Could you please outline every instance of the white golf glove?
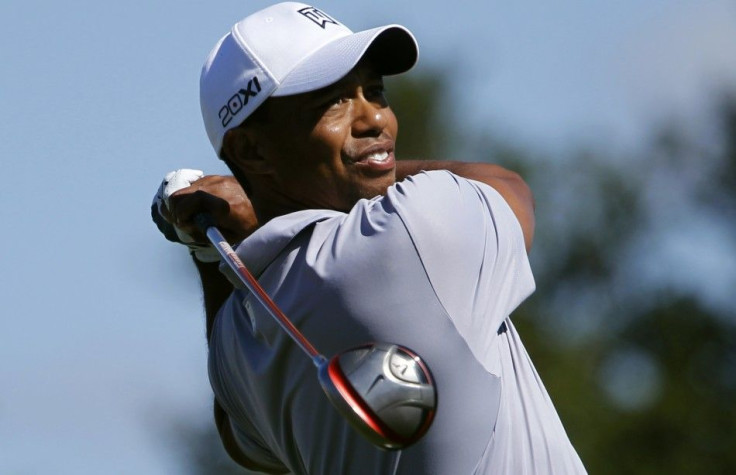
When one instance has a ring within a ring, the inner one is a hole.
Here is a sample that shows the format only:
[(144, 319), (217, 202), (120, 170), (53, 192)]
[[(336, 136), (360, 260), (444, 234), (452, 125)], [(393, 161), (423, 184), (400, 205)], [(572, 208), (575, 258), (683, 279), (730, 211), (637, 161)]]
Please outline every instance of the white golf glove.
[(162, 209), (164, 205), (168, 208), (170, 196), (177, 191), (187, 187), (204, 176), (203, 171), (190, 169), (181, 169), (168, 173), (164, 178), (153, 199), (151, 210), (152, 219), (162, 233), (168, 240), (186, 245), (194, 257), (201, 262), (211, 263), (219, 261), (220, 257), (216, 249), (212, 245), (198, 243), (186, 232), (167, 221), (163, 216)]

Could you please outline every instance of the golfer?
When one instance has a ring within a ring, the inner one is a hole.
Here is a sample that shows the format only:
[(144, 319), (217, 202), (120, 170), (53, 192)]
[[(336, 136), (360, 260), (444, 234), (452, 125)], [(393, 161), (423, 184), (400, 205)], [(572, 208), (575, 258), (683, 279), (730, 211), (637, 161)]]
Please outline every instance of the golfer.
[[(395, 161), (398, 122), (384, 95), (383, 76), (404, 73), (416, 63), (418, 52), (414, 36), (402, 26), (391, 25), (354, 33), (328, 13), (309, 5), (288, 2), (274, 5), (242, 19), (218, 42), (205, 62), (201, 76), (201, 105), (206, 131), (217, 155), (227, 164), (235, 177), (203, 176), (198, 171), (182, 170), (168, 174), (154, 201), (154, 218), (168, 237), (190, 245), (204, 288), (209, 348), (209, 375), (215, 398), (215, 420), (225, 448), (234, 460), (248, 469), (268, 473), (319, 474), (574, 474), (586, 472), (508, 315), (535, 289), (527, 255), (534, 231), (533, 198), (519, 175), (494, 165), (481, 163)], [(435, 422), (423, 438), (405, 450), (387, 451), (376, 448), (350, 427), (324, 396), (312, 363), (249, 293), (218, 271), (217, 255), (191, 223), (195, 213), (209, 212), (231, 242), (241, 241), (236, 252), (276, 303), (321, 353), (329, 356), (369, 341), (395, 342), (416, 351), (431, 369), (439, 392)]]

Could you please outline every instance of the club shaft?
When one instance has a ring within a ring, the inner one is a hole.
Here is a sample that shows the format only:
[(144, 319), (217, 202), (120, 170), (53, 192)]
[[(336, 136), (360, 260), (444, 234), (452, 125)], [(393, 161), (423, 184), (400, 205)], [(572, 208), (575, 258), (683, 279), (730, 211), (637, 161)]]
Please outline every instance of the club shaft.
[(318, 352), (314, 347), (286, 316), (268, 295), (255, 278), (245, 266), (217, 227), (211, 224), (211, 220), (205, 215), (198, 215), (195, 220), (200, 228), (206, 235), (211, 244), (215, 247), (222, 258), (235, 273), (246, 288), (250, 291), (282, 328), (312, 360), (318, 368), (325, 361), (325, 357)]

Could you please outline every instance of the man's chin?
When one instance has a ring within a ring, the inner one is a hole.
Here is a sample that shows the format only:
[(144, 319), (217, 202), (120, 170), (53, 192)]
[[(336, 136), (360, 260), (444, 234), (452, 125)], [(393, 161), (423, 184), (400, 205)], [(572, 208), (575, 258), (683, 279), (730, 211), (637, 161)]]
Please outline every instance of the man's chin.
[(391, 179), (386, 179), (378, 181), (375, 183), (366, 184), (365, 186), (361, 187), (360, 198), (371, 199), (376, 197), (385, 195), (389, 187), (393, 185), (396, 181), (392, 175)]

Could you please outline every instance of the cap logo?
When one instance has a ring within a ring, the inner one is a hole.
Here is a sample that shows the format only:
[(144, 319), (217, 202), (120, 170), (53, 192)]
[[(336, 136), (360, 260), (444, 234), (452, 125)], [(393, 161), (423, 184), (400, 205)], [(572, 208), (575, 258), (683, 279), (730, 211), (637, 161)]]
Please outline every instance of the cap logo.
[(318, 9), (314, 7), (306, 7), (298, 10), (298, 12), (315, 23), (323, 29), (325, 29), (327, 24), (330, 23), (336, 25), (340, 25), (337, 21)]
[(218, 116), (221, 120), (222, 127), (226, 127), (232, 120), (248, 103), (249, 98), (257, 96), (261, 89), (261, 87), (257, 77), (255, 75), (248, 83), (246, 87), (241, 89), (233, 95), (219, 111)]

